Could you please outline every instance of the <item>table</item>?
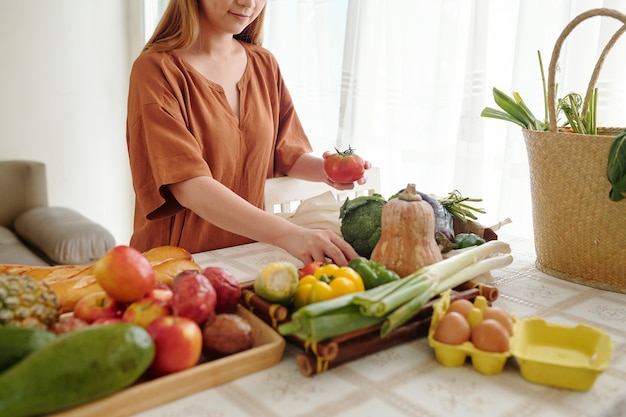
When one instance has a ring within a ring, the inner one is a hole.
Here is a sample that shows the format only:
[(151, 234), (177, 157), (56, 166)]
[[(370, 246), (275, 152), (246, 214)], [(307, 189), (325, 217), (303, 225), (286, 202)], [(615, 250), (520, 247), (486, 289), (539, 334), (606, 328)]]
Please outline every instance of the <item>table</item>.
[[(426, 338), (417, 339), (365, 357), (311, 377), (305, 377), (299, 371), (295, 359), (300, 349), (288, 344), (281, 362), (275, 366), (208, 390), (200, 392), (140, 413), (135, 417), (190, 417), (201, 416), (286, 417), (412, 416), (429, 417), (459, 416), (468, 417), (584, 417), (589, 416), (626, 417), (626, 294), (613, 293), (578, 285), (549, 276), (536, 269), (533, 243), (527, 239), (501, 235), (500, 239), (511, 244), (514, 262), (506, 268), (492, 271), (493, 281), (500, 294), (494, 304), (502, 307), (518, 317), (540, 316), (551, 322), (563, 324), (583, 323), (595, 326), (609, 333), (614, 343), (613, 358), (607, 370), (599, 376), (591, 390), (580, 392), (534, 384), (523, 379), (514, 360), (509, 359), (502, 373), (489, 376), (480, 374), (468, 363), (461, 367), (447, 368), (437, 362)], [(261, 243), (197, 254), (193, 257), (203, 267), (209, 265), (227, 267), (243, 283), (251, 281), (263, 265), (278, 260), (290, 260), (300, 264), (284, 251)]]

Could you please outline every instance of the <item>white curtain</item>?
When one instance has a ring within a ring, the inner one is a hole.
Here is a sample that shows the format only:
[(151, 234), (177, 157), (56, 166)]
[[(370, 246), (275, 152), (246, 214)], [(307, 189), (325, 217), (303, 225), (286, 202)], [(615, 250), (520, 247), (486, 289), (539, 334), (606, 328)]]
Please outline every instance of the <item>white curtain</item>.
[[(269, 0), (265, 46), (277, 55), (304, 124), (317, 150), (353, 148), (382, 169), (383, 195), (387, 197), (413, 181), (421, 191), (442, 195), (456, 189), (466, 196), (484, 199), (479, 205), (488, 211), (478, 219), (488, 226), (509, 217), (513, 222), (502, 231), (532, 237), (532, 218), (526, 153), (520, 129), (506, 122), (479, 117), (484, 106), (496, 107), (490, 91), (496, 87), (508, 93), (518, 91), (539, 118), (543, 118), (543, 93), (537, 51), (541, 52), (546, 72), (556, 39), (572, 18), (589, 9), (603, 7), (626, 11), (626, 0), (473, 0), (326, 0)], [(612, 18), (595, 18), (582, 24), (568, 38), (560, 56), (559, 91), (584, 94), (593, 68), (604, 45), (621, 24)], [(609, 55), (597, 85), (600, 91), (598, 120), (599, 126), (625, 126), (626, 41), (620, 41)]]
[[(626, 12), (626, 0), (311, 0), (268, 0), (264, 45), (276, 55), (300, 116), (316, 152), (351, 147), (382, 170), (382, 193), (386, 198), (411, 181), (423, 192), (442, 195), (456, 189), (466, 196), (483, 199), (477, 204), (488, 211), (478, 219), (487, 226), (509, 217), (513, 222), (502, 231), (532, 238), (532, 218), (526, 153), (520, 129), (511, 123), (479, 117), (484, 106), (496, 107), (491, 94), (493, 86), (507, 92), (518, 91), (538, 117), (543, 118), (543, 93), (537, 51), (541, 52), (546, 72), (556, 39), (571, 19), (588, 9), (604, 7)], [(584, 23), (570, 35), (561, 53), (557, 80), (560, 92), (576, 92), (584, 94), (595, 63), (606, 42), (620, 26), (617, 20), (606, 18), (595, 18)], [(598, 124), (602, 126), (623, 126), (626, 122), (626, 41), (621, 40), (609, 54), (597, 85), (599, 89)]]

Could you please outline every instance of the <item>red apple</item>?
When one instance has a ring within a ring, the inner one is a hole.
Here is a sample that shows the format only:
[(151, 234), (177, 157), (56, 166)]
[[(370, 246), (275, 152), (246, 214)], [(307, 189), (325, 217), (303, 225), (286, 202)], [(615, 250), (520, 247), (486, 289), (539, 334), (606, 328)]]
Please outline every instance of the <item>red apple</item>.
[(99, 291), (97, 292), (87, 294), (78, 300), (75, 305), (73, 311), (74, 317), (81, 319), (90, 324), (99, 319), (120, 317), (123, 314), (124, 306), (115, 300), (104, 291)]
[(185, 370), (194, 366), (199, 362), (202, 352), (202, 332), (199, 325), (194, 321), (188, 318), (171, 315), (157, 318), (148, 326), (147, 330), (154, 342), (155, 346), (155, 355), (149, 371), (154, 376), (161, 376)]
[(180, 273), (175, 277), (172, 286), (173, 295), (172, 302), (172, 309), (174, 314), (183, 317), (189, 318), (199, 324), (205, 321), (215, 313), (215, 308), (217, 295), (215, 290), (208, 278), (196, 270), (188, 270)]
[(143, 298), (153, 298), (164, 302), (170, 306), (173, 296), (173, 292), (171, 288), (166, 284), (162, 282), (157, 281), (154, 287), (145, 294)]
[(216, 301), (215, 312), (219, 314), (232, 312), (236, 307), (239, 302), (241, 295), (241, 288), (237, 279), (231, 272), (224, 268), (218, 267), (206, 267), (201, 274), (207, 277), (216, 291)]
[(156, 280), (154, 270), (149, 260), (139, 251), (131, 247), (122, 245), (118, 245), (103, 255), (94, 265), (93, 271), (98, 283), (111, 297), (120, 302), (130, 303), (139, 299), (145, 295), (148, 291), (154, 287)]
[(123, 313), (122, 320), (125, 322), (137, 325), (142, 327), (147, 328), (150, 323), (156, 319), (171, 314), (171, 309), (165, 302), (152, 298), (144, 298), (130, 304)]

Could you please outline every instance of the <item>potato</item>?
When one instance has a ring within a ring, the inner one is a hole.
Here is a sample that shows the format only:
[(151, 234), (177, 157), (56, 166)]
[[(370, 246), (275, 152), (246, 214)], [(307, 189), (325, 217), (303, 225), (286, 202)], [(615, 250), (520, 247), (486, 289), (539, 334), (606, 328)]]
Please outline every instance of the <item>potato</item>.
[(253, 346), (254, 340), (254, 336), (251, 325), (243, 317), (230, 313), (222, 313), (215, 315), (203, 324), (202, 330), (203, 334), (203, 346), (207, 354), (219, 357), (228, 355), (249, 349)]

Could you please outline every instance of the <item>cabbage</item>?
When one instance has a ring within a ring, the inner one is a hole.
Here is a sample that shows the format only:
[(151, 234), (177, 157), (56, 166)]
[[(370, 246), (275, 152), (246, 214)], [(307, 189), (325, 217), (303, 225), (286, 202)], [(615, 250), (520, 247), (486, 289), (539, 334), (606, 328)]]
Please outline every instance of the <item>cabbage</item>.
[(381, 218), (382, 210), (387, 202), (380, 194), (374, 194), (370, 196), (359, 196), (351, 200), (348, 197), (340, 209), (339, 216), (341, 220), (341, 232), (343, 237), (355, 250), (359, 255), (369, 259), (374, 248), (380, 238), (381, 232)]

